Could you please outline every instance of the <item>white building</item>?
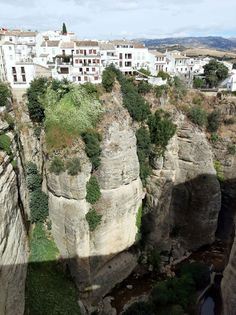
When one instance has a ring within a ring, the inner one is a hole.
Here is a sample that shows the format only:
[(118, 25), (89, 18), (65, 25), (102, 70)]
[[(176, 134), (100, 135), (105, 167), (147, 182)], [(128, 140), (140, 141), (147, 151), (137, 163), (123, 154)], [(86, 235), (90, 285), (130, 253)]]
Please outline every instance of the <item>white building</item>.
[(236, 70), (232, 70), (232, 74), (229, 79), (227, 83), (227, 90), (231, 92), (235, 92), (236, 90)]

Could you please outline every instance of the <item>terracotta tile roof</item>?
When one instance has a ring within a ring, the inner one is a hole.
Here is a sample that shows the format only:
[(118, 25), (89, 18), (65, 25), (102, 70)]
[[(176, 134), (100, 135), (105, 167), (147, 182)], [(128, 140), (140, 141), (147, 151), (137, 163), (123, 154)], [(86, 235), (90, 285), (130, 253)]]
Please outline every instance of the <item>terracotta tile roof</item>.
[(115, 46), (111, 43), (104, 42), (100, 42), (99, 45), (100, 49), (103, 50), (115, 50)]
[(145, 45), (144, 44), (132, 41), (124, 40), (113, 40), (109, 42), (112, 43), (115, 45), (131, 45), (135, 48), (145, 48)]
[(83, 41), (76, 41), (76, 46), (79, 47), (91, 47), (98, 46), (98, 41), (85, 40)]
[(32, 37), (37, 35), (37, 32), (28, 31), (12, 30), (0, 30), (0, 35), (13, 36), (28, 37)]
[(74, 42), (62, 42), (60, 46), (60, 48), (74, 48)]

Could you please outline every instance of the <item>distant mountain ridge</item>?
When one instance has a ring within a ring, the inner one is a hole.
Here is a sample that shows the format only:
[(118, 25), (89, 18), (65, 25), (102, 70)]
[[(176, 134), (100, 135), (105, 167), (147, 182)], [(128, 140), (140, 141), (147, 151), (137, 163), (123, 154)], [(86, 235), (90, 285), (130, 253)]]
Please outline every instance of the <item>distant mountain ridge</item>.
[(167, 46), (176, 45), (185, 46), (186, 48), (195, 47), (209, 48), (225, 50), (230, 50), (236, 48), (236, 38), (230, 38), (230, 39), (218, 36), (209, 36), (205, 37), (181, 37), (177, 38), (147, 39), (140, 39), (139, 41), (143, 43), (148, 47), (156, 47)]

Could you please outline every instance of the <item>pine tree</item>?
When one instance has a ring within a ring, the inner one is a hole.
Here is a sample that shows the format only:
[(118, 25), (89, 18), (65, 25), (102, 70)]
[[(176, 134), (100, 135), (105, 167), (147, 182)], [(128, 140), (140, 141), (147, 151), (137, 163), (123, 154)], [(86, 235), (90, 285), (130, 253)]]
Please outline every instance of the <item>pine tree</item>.
[(67, 29), (65, 23), (63, 23), (62, 30), (62, 34), (65, 35), (67, 34)]

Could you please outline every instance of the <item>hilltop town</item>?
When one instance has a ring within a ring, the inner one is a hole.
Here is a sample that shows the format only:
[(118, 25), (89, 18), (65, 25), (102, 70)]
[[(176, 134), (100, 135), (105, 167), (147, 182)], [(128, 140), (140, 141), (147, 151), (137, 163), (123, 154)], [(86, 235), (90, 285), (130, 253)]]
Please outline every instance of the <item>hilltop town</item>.
[[(187, 81), (191, 85), (194, 77), (202, 76), (204, 72), (204, 67), (212, 58), (205, 56), (193, 57), (189, 57), (184, 53), (176, 50), (168, 51), (162, 53), (154, 49), (148, 49), (144, 44), (128, 40), (113, 40), (109, 41), (87, 40), (81, 40), (76, 37), (75, 33), (68, 32), (65, 27), (64, 31), (51, 31), (39, 32), (16, 30), (0, 29), (0, 80), (9, 82), (12, 88), (16, 89), (28, 88), (32, 80), (39, 76), (51, 77), (60, 80), (66, 79), (69, 81), (80, 84), (88, 82), (93, 83), (101, 83), (102, 74), (104, 70), (108, 65), (113, 64), (125, 74), (138, 74), (141, 69), (147, 70), (146, 80), (155, 85), (161, 85), (165, 84), (165, 79), (158, 77), (158, 73), (165, 72), (172, 76), (178, 76)], [(225, 84), (230, 91), (236, 91), (236, 76), (233, 68), (233, 64), (227, 61), (220, 61), (229, 69), (229, 77)]]

